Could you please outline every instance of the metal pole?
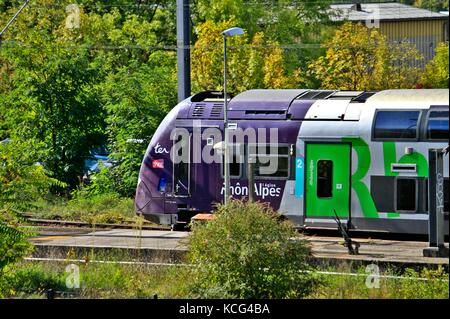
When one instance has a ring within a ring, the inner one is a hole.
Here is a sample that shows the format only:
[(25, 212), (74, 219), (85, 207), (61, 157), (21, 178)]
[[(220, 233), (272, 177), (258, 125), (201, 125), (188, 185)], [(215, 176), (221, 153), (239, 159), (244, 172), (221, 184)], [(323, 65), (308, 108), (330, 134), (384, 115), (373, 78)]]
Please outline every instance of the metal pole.
[(229, 163), (228, 158), (229, 154), (228, 145), (229, 141), (228, 140), (228, 126), (227, 93), (227, 39), (226, 35), (223, 35), (224, 41), (224, 164), (223, 162), (224, 168), (225, 192), (224, 193), (224, 205), (228, 204), (230, 197), (230, 180)]
[(190, 96), (191, 92), (190, 63), (190, 25), (189, 18), (190, 20), (189, 0), (176, 0), (177, 10), (176, 18), (177, 22), (177, 55), (178, 67), (177, 71), (178, 85), (178, 100), (179, 102)]
[(444, 243), (444, 195), (443, 156), (443, 152), (438, 149), (429, 149), (429, 172), (428, 187), (429, 209), (429, 247), (423, 250), (423, 255), (426, 257), (448, 257), (448, 249)]
[(248, 186), (249, 202), (253, 202), (255, 201), (254, 186), (254, 178), (253, 163), (253, 159), (252, 157), (248, 157), (248, 173), (247, 171), (248, 177)]
[(26, 0), (24, 4), (22, 6), (18, 11), (11, 19), (3, 29), (0, 33), (0, 44), (1, 42), (1, 37), (3, 34), (8, 28), (21, 12), (27, 5), (28, 4), (30, 0)]

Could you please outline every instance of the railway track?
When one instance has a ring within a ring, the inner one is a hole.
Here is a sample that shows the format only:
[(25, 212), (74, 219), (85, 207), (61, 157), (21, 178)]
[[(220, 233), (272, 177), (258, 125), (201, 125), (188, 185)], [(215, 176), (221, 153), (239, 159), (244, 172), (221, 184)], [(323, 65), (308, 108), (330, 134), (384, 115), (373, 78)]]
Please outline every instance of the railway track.
[[(66, 220), (44, 219), (36, 218), (31, 214), (24, 213), (20, 214), (33, 226), (50, 227), (78, 228), (91, 229), (102, 229), (106, 230), (113, 229), (130, 229), (153, 230), (161, 230), (166, 231), (171, 230), (171, 226), (165, 226), (153, 224), (146, 221), (141, 225), (132, 222), (120, 223), (94, 223), (79, 221)], [(400, 234), (385, 232), (376, 232), (362, 231), (351, 229), (348, 232), (351, 237), (357, 239), (379, 239), (394, 240), (415, 241), (428, 242), (428, 235), (416, 234)], [(298, 231), (307, 236), (340, 237), (341, 236), (338, 230), (333, 228), (323, 228), (309, 227), (307, 228), (298, 229)], [(445, 235), (445, 242), (448, 243), (449, 238)]]
[(135, 223), (120, 223), (122, 224), (114, 223), (92, 223), (80, 221), (59, 220), (45, 219), (41, 219), (32, 217), (32, 215), (28, 215), (23, 214), (22, 216), (25, 217), (26, 221), (33, 226), (54, 227), (67, 227), (78, 228), (101, 229), (131, 229), (154, 230), (170, 230), (170, 227), (159, 226), (152, 224), (147, 224), (139, 225)]
[[(32, 215), (23, 215), (32, 226), (43, 227), (56, 227), (73, 228), (102, 229), (106, 230), (113, 229), (130, 229), (153, 230), (171, 230), (170, 226), (164, 226), (152, 224), (147, 224), (139, 225), (135, 223), (94, 223), (79, 221), (45, 219), (34, 218)], [(384, 232), (370, 232), (366, 231), (350, 230), (349, 233), (352, 238), (367, 239), (373, 238), (374, 239), (400, 240), (411, 241), (428, 241), (428, 235), (404, 234), (399, 234)], [(305, 228), (298, 231), (307, 236), (341, 237), (337, 229), (327, 228)], [(448, 236), (446, 236), (445, 241), (448, 242)]]

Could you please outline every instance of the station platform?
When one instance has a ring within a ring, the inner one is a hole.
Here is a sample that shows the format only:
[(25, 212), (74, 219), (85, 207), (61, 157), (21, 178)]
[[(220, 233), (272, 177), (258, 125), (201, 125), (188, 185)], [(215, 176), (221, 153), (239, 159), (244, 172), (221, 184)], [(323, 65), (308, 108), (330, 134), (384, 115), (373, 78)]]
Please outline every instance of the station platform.
[[(103, 230), (59, 228), (46, 228), (40, 230), (38, 236), (29, 239), (36, 247), (33, 253), (33, 257), (40, 258), (66, 258), (71, 257), (83, 259), (95, 253), (97, 258), (112, 252), (125, 258), (149, 262), (174, 263), (183, 263), (188, 249), (188, 240), (189, 232), (184, 232), (157, 230), (143, 230), (123, 229)], [(333, 266), (345, 264), (355, 267), (374, 263), (382, 267), (420, 268), (436, 268), (442, 265), (448, 272), (449, 258), (439, 258), (423, 257), (423, 249), (428, 246), (428, 242), (375, 239), (355, 239), (360, 245), (358, 255), (350, 255), (344, 245), (344, 241), (341, 237), (315, 236), (304, 236), (311, 246), (313, 261), (322, 266)]]

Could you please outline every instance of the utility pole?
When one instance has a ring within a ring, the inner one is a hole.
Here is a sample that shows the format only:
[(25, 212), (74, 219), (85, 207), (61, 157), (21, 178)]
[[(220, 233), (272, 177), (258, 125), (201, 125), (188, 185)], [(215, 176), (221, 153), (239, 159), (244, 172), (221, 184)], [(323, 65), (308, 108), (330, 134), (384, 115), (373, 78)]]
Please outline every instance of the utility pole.
[(248, 176), (248, 198), (249, 202), (254, 202), (255, 200), (255, 196), (254, 177), (254, 158), (250, 156), (248, 158), (247, 174)]
[(178, 67), (177, 71), (178, 85), (178, 103), (191, 95), (191, 87), (190, 64), (190, 15), (189, 0), (177, 0), (176, 3), (177, 9), (176, 13), (177, 27), (177, 62)]
[(449, 248), (445, 246), (444, 239), (444, 187), (443, 164), (443, 156), (448, 152), (448, 148), (443, 150), (439, 149), (429, 149), (429, 177), (428, 181), (429, 223), (429, 246), (423, 250), (423, 255), (426, 257), (449, 257)]
[(230, 37), (242, 35), (244, 34), (244, 30), (238, 27), (232, 27), (222, 32), (224, 49), (223, 55), (224, 59), (224, 81), (223, 85), (224, 91), (224, 164), (224, 179), (225, 185), (224, 200), (224, 204), (227, 205), (230, 200), (230, 181), (229, 152), (229, 148), (228, 109), (227, 86), (227, 38)]
[(18, 11), (10, 20), (4, 28), (0, 32), (0, 47), (2, 43), (2, 37), (4, 33), (9, 27), (17, 17), (28, 4), (30, 0), (26, 0), (25, 2)]

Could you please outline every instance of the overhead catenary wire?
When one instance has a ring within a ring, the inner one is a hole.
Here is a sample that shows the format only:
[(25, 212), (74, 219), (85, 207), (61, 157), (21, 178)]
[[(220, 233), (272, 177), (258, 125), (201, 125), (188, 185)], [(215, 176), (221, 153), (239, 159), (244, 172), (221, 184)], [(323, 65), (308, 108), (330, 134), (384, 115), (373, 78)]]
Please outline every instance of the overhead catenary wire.
[(15, 14), (6, 25), (0, 32), (0, 41), (1, 43), (1, 38), (3, 34), (15, 20), (18, 16), (28, 4), (30, 0), (26, 0), (25, 2)]

